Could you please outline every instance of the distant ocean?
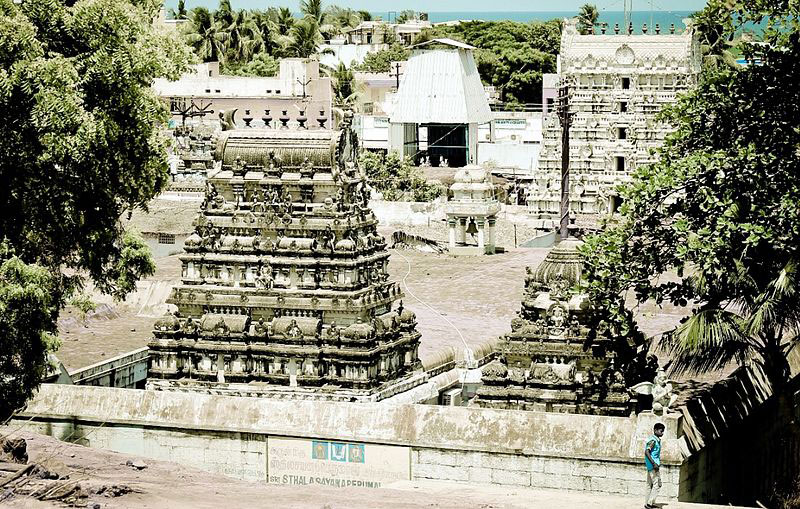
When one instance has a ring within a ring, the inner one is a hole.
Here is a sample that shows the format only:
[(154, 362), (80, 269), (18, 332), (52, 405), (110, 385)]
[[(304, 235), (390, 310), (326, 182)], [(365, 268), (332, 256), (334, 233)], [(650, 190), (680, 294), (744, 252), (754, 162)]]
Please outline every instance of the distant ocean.
[[(458, 20), (478, 20), (489, 21), (508, 20), (520, 22), (537, 21), (543, 21), (573, 17), (577, 15), (578, 11), (487, 11), (483, 12), (473, 11), (463, 11), (461, 12), (428, 12), (429, 20), (434, 23)], [(663, 28), (669, 27), (672, 22), (678, 29), (683, 28), (682, 20), (690, 15), (693, 11), (633, 11), (632, 16), (632, 21), (637, 32), (641, 29), (642, 24), (647, 23), (650, 27), (657, 23)], [(621, 28), (624, 23), (624, 11), (600, 11), (599, 23), (607, 23), (612, 30), (615, 23), (619, 23)], [(384, 19), (391, 19), (389, 13), (377, 13), (372, 13)]]
[[(579, 11), (466, 11), (438, 12), (428, 11), (429, 20), (434, 23), (458, 20), (480, 20), (487, 21), (508, 20), (520, 22), (541, 21), (573, 17), (577, 15)], [(678, 30), (683, 28), (682, 20), (690, 15), (693, 11), (657, 11), (633, 11), (632, 20), (636, 33), (640, 32), (643, 22), (651, 26), (658, 23), (665, 31), (673, 22)], [(619, 23), (621, 28), (624, 23), (624, 11), (610, 11), (600, 10), (599, 23), (608, 23), (609, 29), (613, 29), (615, 23)], [(232, 0), (232, 4), (235, 9), (254, 9), (263, 8), (263, 3), (259, 0)], [(214, 10), (218, 5), (218, 0), (187, 0), (186, 4), (189, 9), (200, 5)], [(386, 20), (393, 20), (398, 12), (372, 12), (373, 16)], [(165, 7), (176, 9), (178, 0), (165, 0)]]

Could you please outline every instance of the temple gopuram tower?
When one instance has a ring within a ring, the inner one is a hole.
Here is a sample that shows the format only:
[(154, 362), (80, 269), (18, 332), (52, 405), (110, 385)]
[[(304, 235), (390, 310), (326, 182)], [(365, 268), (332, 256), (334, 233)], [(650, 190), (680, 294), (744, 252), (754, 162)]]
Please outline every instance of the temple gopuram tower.
[(519, 316), (512, 320), (510, 333), (499, 340), (499, 359), (483, 367), (482, 386), (478, 389), (476, 401), (480, 407), (626, 416), (631, 413), (632, 406), (623, 377), (607, 347), (611, 340), (601, 327), (589, 348), (584, 348), (589, 331), (586, 322), (590, 309), (588, 296), (575, 290), (582, 273), (582, 260), (578, 251), (581, 241), (568, 238), (555, 246), (535, 270), (527, 269), (525, 291)]
[(149, 388), (164, 390), (202, 389), (265, 396), (357, 400), (377, 400), (425, 381), (418, 358), (419, 334), (413, 312), (403, 309), (399, 284), (390, 280), (387, 271), (388, 256), (385, 240), (377, 233), (377, 219), (368, 206), (369, 191), (356, 163), (357, 138), (351, 127), (352, 115), (346, 115), (341, 130), (278, 130), (240, 129), (221, 132), (214, 156), (223, 166), (208, 179), (206, 197), (193, 235), (187, 239), (182, 257), (182, 283), (174, 288), (167, 302), (176, 306), (178, 311), (157, 321), (150, 348)]

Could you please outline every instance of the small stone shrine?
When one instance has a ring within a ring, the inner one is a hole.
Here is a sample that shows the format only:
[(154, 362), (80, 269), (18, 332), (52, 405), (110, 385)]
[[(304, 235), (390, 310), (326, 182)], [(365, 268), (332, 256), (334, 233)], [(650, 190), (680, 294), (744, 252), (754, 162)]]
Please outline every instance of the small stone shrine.
[(495, 233), (496, 215), (500, 210), (500, 205), (494, 196), (494, 189), (489, 172), (476, 166), (469, 166), (457, 171), (455, 175), (455, 182), (450, 188), (453, 195), (452, 200), (447, 203), (445, 209), (449, 230), (449, 249), (451, 254), (472, 255), (495, 254)]
[(178, 307), (178, 311), (157, 321), (150, 345), (149, 388), (162, 390), (200, 389), (263, 396), (356, 400), (378, 400), (424, 382), (418, 358), (419, 337), (414, 313), (402, 307), (400, 285), (388, 279), (386, 242), (377, 232), (377, 219), (368, 206), (369, 191), (356, 164), (357, 138), (351, 127), (352, 115), (346, 115), (341, 130), (288, 131), (247, 129), (222, 132), (214, 156), (223, 163), (221, 170), (210, 176), (195, 233), (187, 239), (182, 257), (182, 283), (174, 288), (167, 302)]
[(501, 339), (498, 347), (500, 358), (483, 368), (482, 385), (478, 390), (476, 402), (481, 407), (627, 416), (631, 413), (632, 405), (622, 372), (615, 364), (614, 356), (606, 351), (610, 340), (605, 330), (599, 330), (589, 349), (583, 349), (589, 330), (585, 325), (589, 309), (588, 297), (573, 290), (581, 279), (582, 261), (577, 249), (581, 242), (574, 239), (567, 239), (555, 246), (539, 266), (533, 271), (528, 268), (522, 307), (518, 317), (512, 320), (512, 331)]

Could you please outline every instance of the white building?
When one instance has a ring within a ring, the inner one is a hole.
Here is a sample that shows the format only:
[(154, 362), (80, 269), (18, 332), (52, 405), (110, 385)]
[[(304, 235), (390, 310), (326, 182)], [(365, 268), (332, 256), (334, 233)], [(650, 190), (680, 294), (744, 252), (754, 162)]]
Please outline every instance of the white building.
[[(560, 85), (569, 85), (569, 109), (574, 115), (571, 120), (569, 165), (571, 210), (577, 215), (579, 221), (596, 222), (598, 216), (615, 212), (621, 204), (614, 187), (629, 180), (636, 167), (656, 161), (655, 151), (670, 131), (670, 127), (655, 120), (656, 115), (665, 106), (675, 103), (679, 94), (695, 84), (701, 65), (701, 58), (698, 40), (690, 26), (681, 34), (579, 35), (573, 20), (565, 22), (558, 61)], [(555, 108), (543, 118), (543, 138), (538, 167), (528, 198), (531, 213), (542, 219), (542, 228), (550, 228), (557, 223), (559, 214), (561, 178), (561, 126)]]

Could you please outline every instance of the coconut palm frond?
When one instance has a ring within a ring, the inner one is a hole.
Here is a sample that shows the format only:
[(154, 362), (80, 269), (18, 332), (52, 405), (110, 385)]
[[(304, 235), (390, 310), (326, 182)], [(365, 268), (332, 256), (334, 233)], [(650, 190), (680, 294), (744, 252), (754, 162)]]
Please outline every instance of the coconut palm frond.
[(752, 339), (742, 331), (742, 318), (730, 311), (714, 308), (698, 311), (670, 333), (663, 338), (661, 343), (673, 360), (671, 369), (673, 373), (697, 373), (721, 368), (733, 360), (743, 362), (752, 357), (754, 351)]

